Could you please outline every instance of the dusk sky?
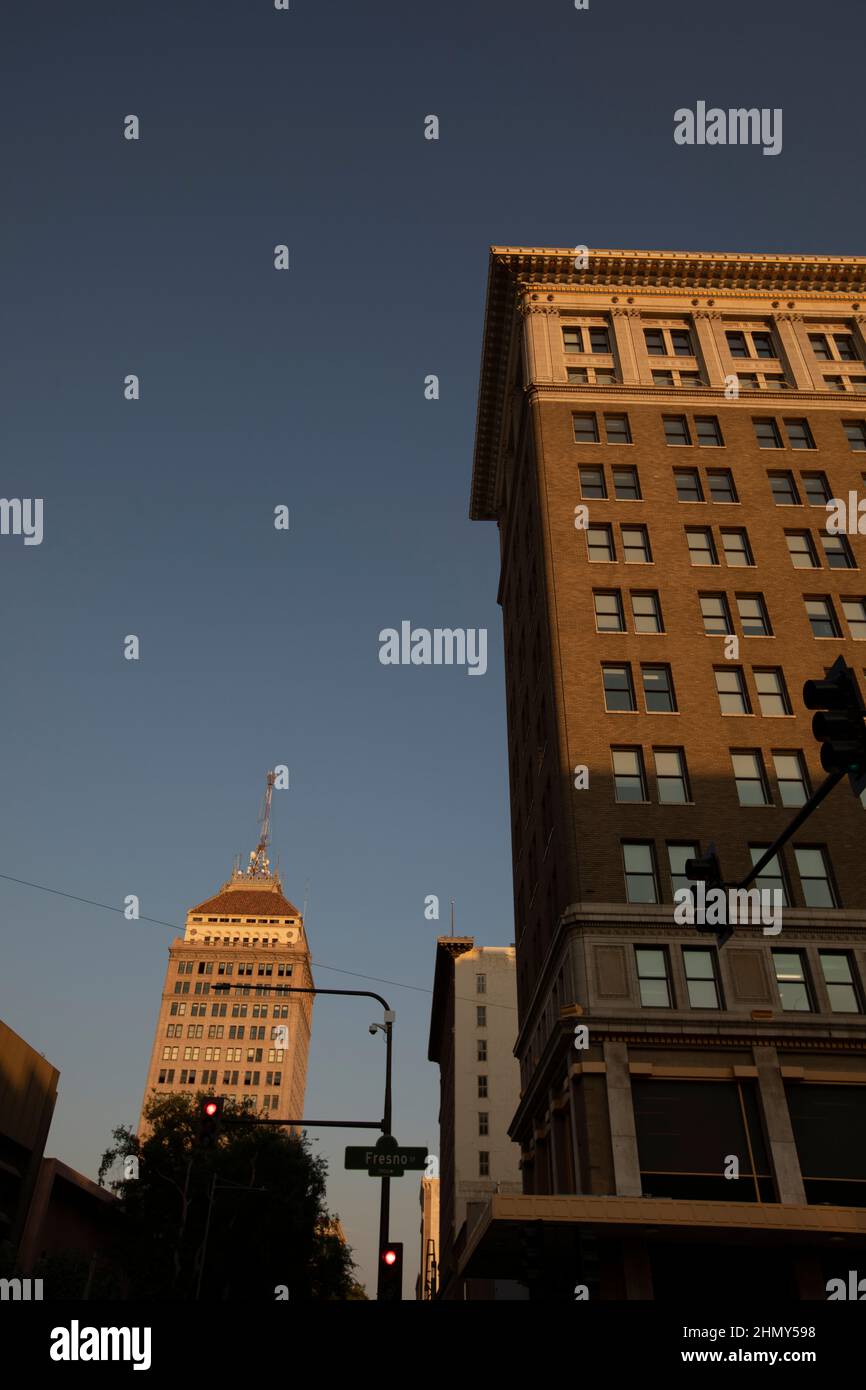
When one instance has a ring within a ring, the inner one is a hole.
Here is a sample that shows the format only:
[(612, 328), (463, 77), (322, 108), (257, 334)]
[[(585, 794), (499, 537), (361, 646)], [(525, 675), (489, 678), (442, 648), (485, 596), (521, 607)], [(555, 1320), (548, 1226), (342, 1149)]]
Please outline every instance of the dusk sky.
[[(6, 1), (2, 23), (2, 496), (45, 499), (42, 545), (0, 535), (3, 748), (0, 811), (1, 1017), (62, 1071), (47, 1151), (94, 1178), (113, 1125), (137, 1123), (172, 927), (123, 919), (125, 895), (138, 894), (143, 915), (177, 925), (254, 849), (266, 770), (286, 763), (292, 786), (274, 795), (272, 843), (288, 898), (302, 908), (309, 883), (308, 934), (319, 986), (375, 989), (396, 1008), (394, 1129), (399, 1142), (438, 1150), (438, 1072), (426, 1059), (435, 945), (455, 898), (457, 930), (488, 946), (514, 941), (497, 530), (468, 521), (468, 503), (489, 244), (863, 254), (862, 5), (785, 0), (717, 5), (595, 0), (582, 12), (569, 0), (409, 3), (294, 0), (284, 13), (269, 0)], [(325, 1119), (380, 1114), (385, 1046), (367, 1031), (377, 1006), (320, 998), (314, 1011), (306, 1113)], [(313, 1150), (329, 1157), (328, 1207), (341, 1216), (370, 1294), (374, 1290), (379, 1184), (343, 1167), (343, 1148), (368, 1134), (319, 1129)], [(487, 672), (379, 664), (379, 631), (399, 624), (487, 629)], [(783, 110), (783, 150), (676, 145), (673, 112), (698, 103)], [(406, 1243), (405, 1297), (415, 1285), (420, 1210), (416, 1174), (392, 1183), (392, 1236)], [(103, 910), (12, 881), (21, 880), (119, 909)], [(140, 376), (141, 400), (124, 400), (126, 374)], [(274, 269), (274, 245), (289, 246), (290, 270)], [(124, 660), (126, 635), (139, 636), (141, 660)], [(140, 140), (123, 139), (126, 115), (140, 117)], [(428, 894), (440, 896), (440, 922), (424, 918)], [(290, 508), (290, 530), (273, 529), (277, 505)], [(424, 378), (439, 376), (440, 400), (425, 400)], [(440, 120), (438, 141), (423, 138), (429, 114)]]

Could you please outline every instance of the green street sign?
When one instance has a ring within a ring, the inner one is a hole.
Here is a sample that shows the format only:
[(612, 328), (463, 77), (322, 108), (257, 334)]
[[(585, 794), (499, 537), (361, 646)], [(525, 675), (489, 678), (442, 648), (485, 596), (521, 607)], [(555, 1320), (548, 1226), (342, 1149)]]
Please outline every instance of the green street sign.
[(427, 1147), (400, 1147), (394, 1139), (383, 1136), (375, 1146), (347, 1146), (345, 1152), (345, 1169), (366, 1170), (369, 1176), (378, 1177), (386, 1176), (391, 1177), (402, 1176), (405, 1171), (422, 1171), (426, 1168), (427, 1158)]

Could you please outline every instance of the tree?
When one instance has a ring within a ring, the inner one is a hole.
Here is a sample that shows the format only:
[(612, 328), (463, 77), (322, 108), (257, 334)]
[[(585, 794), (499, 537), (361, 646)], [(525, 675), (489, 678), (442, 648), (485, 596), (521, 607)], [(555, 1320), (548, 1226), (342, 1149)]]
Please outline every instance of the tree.
[[(349, 1247), (322, 1234), (329, 1217), (324, 1205), (327, 1162), (312, 1155), (307, 1137), (295, 1137), (278, 1127), (226, 1124), (215, 1147), (203, 1150), (197, 1146), (198, 1097), (175, 1095), (155, 1096), (145, 1107), (145, 1126), (140, 1139), (128, 1126), (114, 1129), (112, 1146), (103, 1154), (99, 1175), (102, 1186), (110, 1170), (127, 1158), (136, 1158), (139, 1176), (110, 1182), (122, 1201), (118, 1254), (134, 1299), (195, 1299), (200, 1277), (202, 1299), (273, 1300), (280, 1285), (286, 1287), (290, 1301), (352, 1298), (354, 1264)], [(243, 1113), (227, 1104), (226, 1118)]]

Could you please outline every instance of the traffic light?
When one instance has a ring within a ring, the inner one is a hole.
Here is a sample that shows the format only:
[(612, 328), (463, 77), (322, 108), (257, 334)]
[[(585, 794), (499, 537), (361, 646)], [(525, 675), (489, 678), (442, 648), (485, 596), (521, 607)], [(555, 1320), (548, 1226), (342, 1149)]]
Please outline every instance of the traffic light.
[(378, 1301), (402, 1301), (403, 1244), (399, 1242), (390, 1242), (380, 1249), (377, 1297)]
[(858, 797), (866, 787), (866, 727), (863, 722), (866, 710), (855, 674), (840, 656), (823, 679), (806, 681), (803, 688), (803, 700), (807, 709), (817, 710), (812, 722), (813, 735), (822, 742), (820, 758), (826, 772), (847, 772), (852, 790)]
[(685, 876), (693, 882), (701, 882), (706, 886), (701, 894), (693, 886), (691, 890), (695, 909), (695, 929), (700, 932), (719, 933), (716, 925), (706, 923), (705, 912), (706, 892), (724, 886), (714, 844), (711, 843), (704, 855), (685, 861)]
[(224, 1103), (224, 1097), (209, 1096), (201, 1099), (199, 1103), (198, 1124), (198, 1142), (200, 1148), (211, 1148), (216, 1147), (222, 1126)]

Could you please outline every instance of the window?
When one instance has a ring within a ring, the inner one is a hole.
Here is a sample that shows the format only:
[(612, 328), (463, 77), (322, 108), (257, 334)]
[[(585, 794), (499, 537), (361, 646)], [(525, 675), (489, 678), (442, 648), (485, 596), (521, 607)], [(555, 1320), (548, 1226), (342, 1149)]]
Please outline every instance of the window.
[(843, 951), (819, 951), (819, 958), (832, 1012), (861, 1012), (860, 1000), (853, 973), (850, 954)]
[(686, 416), (679, 415), (677, 416), (664, 416), (663, 420), (666, 443), (670, 446), (691, 445)]
[(662, 665), (647, 665), (641, 667), (646, 711), (651, 712), (674, 712), (676, 708), (672, 679), (669, 667)]
[[(789, 905), (789, 896), (782, 866), (777, 853), (766, 864), (754, 881), (754, 886), (773, 892), (780, 892), (782, 905), (786, 907)], [(751, 862), (753, 867), (758, 863), (770, 845), (750, 845)]]
[(486, 994), (486, 974), (480, 973), (476, 975), (476, 994)]
[(488, 1112), (478, 1112), (478, 1130), (479, 1136), (486, 1136), (489, 1132), (489, 1116)]
[(704, 417), (695, 416), (694, 423), (698, 445), (706, 447), (720, 447), (723, 443), (722, 435), (717, 417), (710, 416)]
[(810, 1012), (812, 1008), (803, 955), (801, 951), (772, 951), (777, 985), (783, 1011)]
[(602, 632), (608, 631), (617, 632), (626, 631), (621, 598), (619, 591), (594, 591), (593, 596), (597, 631)]
[(671, 996), (667, 954), (663, 948), (635, 948), (636, 965), (642, 1006), (667, 1008), (671, 1007)]
[(774, 419), (767, 417), (753, 419), (753, 425), (757, 442), (760, 448), (770, 448), (779, 449), (783, 447), (780, 433)]
[(666, 350), (666, 346), (663, 331), (654, 329), (645, 329), (644, 333), (647, 351), (649, 355), (667, 355)]
[(566, 367), (568, 383), (588, 384), (589, 379), (588, 369), (584, 367)]
[(614, 488), (614, 494), (617, 500), (641, 500), (641, 495), (637, 470), (633, 467), (614, 467), (612, 471)]
[(672, 843), (667, 846), (671, 881), (674, 894), (681, 889), (689, 887), (690, 883), (685, 871), (688, 860), (699, 857), (699, 846), (693, 843)]
[(484, 1038), (477, 1038), (477, 1061), (482, 1062), (487, 1062), (487, 1040)]
[(772, 631), (762, 594), (737, 594), (736, 599), (742, 630), (744, 636), (772, 636)]
[(847, 621), (851, 638), (858, 640), (866, 640), (866, 604), (863, 599), (850, 599), (842, 598), (841, 603), (843, 612)]
[(751, 713), (742, 668), (730, 667), (723, 669), (716, 669), (714, 675), (721, 713), (741, 715)]
[(581, 493), (582, 498), (606, 498), (607, 494), (604, 477), (603, 467), (581, 467), (579, 470)]
[(856, 350), (853, 337), (849, 334), (833, 334), (833, 338), (838, 354), (839, 360), (846, 361), (860, 361), (859, 356)]
[(826, 336), (822, 333), (810, 333), (808, 336), (815, 356), (819, 361), (832, 360), (832, 356)]
[(788, 436), (789, 444), (792, 449), (814, 449), (815, 445), (806, 419), (785, 419), (784, 423)]
[(801, 474), (802, 485), (808, 505), (812, 506), (825, 507), (826, 502), (830, 500), (830, 491), (826, 476), (822, 473)]
[(594, 413), (589, 414), (575, 414), (573, 417), (574, 437), (576, 443), (599, 443), (599, 437), (597, 421)]
[(829, 569), (848, 569), (855, 568), (853, 556), (848, 542), (845, 536), (840, 534), (828, 534), (821, 532), (819, 538)]
[(807, 775), (802, 755), (799, 751), (774, 751), (772, 754), (781, 804), (785, 807), (795, 807), (803, 805), (809, 796), (809, 787)]
[(674, 383), (673, 374), (671, 370), (654, 370), (652, 373), (653, 384), (661, 387), (672, 387)]
[(794, 846), (794, 854), (799, 874), (804, 901), (807, 907), (828, 908), (838, 907), (839, 903), (831, 879), (826, 852), (821, 846)]
[(753, 347), (753, 356), (760, 358), (773, 358), (777, 357), (771, 334), (767, 332), (753, 332), (751, 336)]
[(733, 567), (754, 566), (754, 560), (750, 549), (747, 532), (743, 529), (721, 529), (722, 544), (727, 565)]
[(719, 503), (736, 503), (738, 499), (735, 488), (732, 474), (730, 470), (708, 470), (707, 479), (711, 501)]
[(490, 1171), (489, 1151), (479, 1151), (479, 1177), (489, 1177)]
[(690, 1008), (719, 1009), (720, 1003), (715, 960), (715, 954), (711, 949), (697, 948), (683, 948), (684, 969), (687, 983)]
[(679, 356), (693, 356), (694, 354), (689, 331), (684, 329), (671, 331), (671, 342), (673, 349), (673, 354)]
[(653, 847), (649, 842), (622, 842), (623, 858), (627, 901), (631, 903), (654, 903), (658, 901), (657, 884)]
[(829, 375), (824, 377), (824, 385), (827, 390), (844, 391), (845, 387), (843, 376)]
[(804, 531), (786, 531), (785, 536), (786, 542), (792, 564), (796, 568), (816, 568), (820, 566), (810, 532)]
[(588, 554), (590, 562), (610, 562), (615, 560), (615, 555), (612, 528), (609, 524), (598, 526), (588, 527), (586, 533)]
[(699, 371), (680, 370), (680, 385), (684, 387), (699, 387), (704, 385), (702, 377)]
[(850, 448), (854, 451), (866, 451), (866, 420), (844, 420), (843, 426)]
[(602, 327), (594, 327), (589, 329), (590, 346), (592, 354), (610, 354), (611, 350), (608, 328)]
[(583, 353), (583, 342), (582, 331), (579, 327), (563, 328), (563, 337), (564, 349), (566, 353)]
[(634, 711), (636, 706), (630, 665), (602, 666), (605, 701), (605, 707), (608, 712)]
[(686, 528), (686, 533), (690, 562), (693, 566), (718, 565), (718, 559), (713, 539), (711, 528)]
[(477, 1084), (478, 1088), (477, 1092), (478, 1098), (488, 1098), (488, 1078), (486, 1074), (482, 1074), (477, 1076)]
[(659, 598), (657, 592), (644, 592), (631, 594), (634, 629), (636, 633), (653, 632), (660, 632), (664, 630)]
[(621, 526), (621, 532), (625, 563), (651, 563), (651, 555), (647, 530), (645, 526), (631, 527)]
[(751, 355), (747, 350), (746, 340), (744, 333), (739, 331), (728, 331), (726, 334), (729, 352), (732, 358), (745, 358)]
[(770, 805), (770, 800), (762, 758), (759, 750), (748, 750), (736, 751), (732, 750), (731, 757), (739, 802), (741, 806)]
[(628, 444), (632, 442), (627, 414), (605, 414), (604, 419), (607, 444)]
[(796, 488), (792, 472), (768, 473), (773, 500), (776, 505), (800, 505), (800, 500)]
[(704, 502), (699, 473), (696, 469), (683, 469), (674, 471), (674, 477), (678, 501), (683, 502)]
[(731, 621), (727, 600), (724, 594), (701, 594), (699, 597), (705, 635), (727, 635), (733, 633), (733, 627)]
[(616, 372), (612, 369), (598, 367), (594, 369), (595, 380), (595, 384), (600, 385), (606, 385), (615, 384), (617, 380)]
[(476, 1026), (480, 1028), (485, 1028), (487, 1025), (486, 1010), (486, 1006), (476, 1006)]
[(753, 672), (761, 715), (769, 717), (791, 714), (790, 704), (782, 672), (777, 668), (756, 669)]
[(615, 798), (617, 802), (647, 802), (645, 774), (642, 753), (639, 747), (633, 748), (615, 748), (611, 750), (614, 774)]
[(667, 749), (653, 748), (658, 792), (659, 804), (688, 804), (690, 799), (684, 751), (680, 748), (671, 748)]
[(813, 636), (817, 638), (837, 638), (841, 635), (831, 600), (826, 597), (806, 597), (804, 601)]

